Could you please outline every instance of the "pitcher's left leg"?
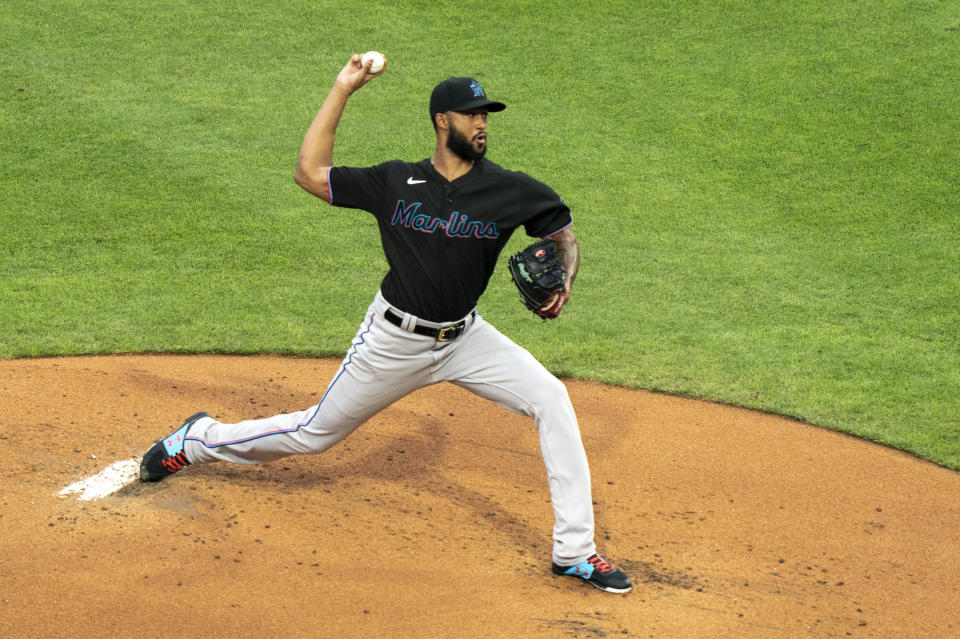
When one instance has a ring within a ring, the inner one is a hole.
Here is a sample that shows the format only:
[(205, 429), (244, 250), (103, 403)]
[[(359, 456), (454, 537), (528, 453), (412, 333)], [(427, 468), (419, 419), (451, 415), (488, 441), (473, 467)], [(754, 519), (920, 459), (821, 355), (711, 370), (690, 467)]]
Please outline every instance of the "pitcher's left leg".
[(565, 386), (531, 355), (478, 316), (474, 325), (458, 341), (437, 372), (446, 379), (519, 414), (532, 417), (539, 431), (541, 449), (546, 469), (555, 517), (553, 562), (563, 565), (574, 565), (586, 560), (595, 553), (593, 512), (590, 473), (575, 414)]

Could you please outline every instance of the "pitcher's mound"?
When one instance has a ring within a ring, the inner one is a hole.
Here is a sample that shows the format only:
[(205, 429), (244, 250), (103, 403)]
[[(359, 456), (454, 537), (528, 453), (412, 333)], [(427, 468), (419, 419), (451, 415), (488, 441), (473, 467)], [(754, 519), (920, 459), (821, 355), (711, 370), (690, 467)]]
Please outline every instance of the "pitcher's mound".
[(0, 608), (6, 637), (174, 636), (375, 637), (943, 637), (960, 635), (955, 609), (960, 593), (960, 475), (895, 451), (784, 419), (714, 404), (567, 380), (592, 468), (599, 551), (635, 581), (632, 594), (612, 595), (550, 572), (552, 512), (534, 424), (449, 384), (424, 389), (395, 404), (327, 453), (255, 466), (215, 465), (191, 468), (158, 484), (133, 484), (107, 497), (85, 501), (60, 490), (137, 455), (199, 409), (230, 422), (297, 410), (316, 404), (338, 365), (338, 361), (269, 357), (121, 356), (0, 361), (0, 446), (2, 506), (0, 513)]

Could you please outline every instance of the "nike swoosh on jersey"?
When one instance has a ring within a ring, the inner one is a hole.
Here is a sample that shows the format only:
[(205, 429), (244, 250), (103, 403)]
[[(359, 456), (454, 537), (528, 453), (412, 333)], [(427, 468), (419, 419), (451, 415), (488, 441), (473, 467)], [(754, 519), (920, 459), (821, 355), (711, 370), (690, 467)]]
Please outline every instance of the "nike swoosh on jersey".
[(425, 180), (418, 180), (411, 177), (410, 176), (407, 180), (407, 185), (412, 185), (424, 183), (427, 181)]

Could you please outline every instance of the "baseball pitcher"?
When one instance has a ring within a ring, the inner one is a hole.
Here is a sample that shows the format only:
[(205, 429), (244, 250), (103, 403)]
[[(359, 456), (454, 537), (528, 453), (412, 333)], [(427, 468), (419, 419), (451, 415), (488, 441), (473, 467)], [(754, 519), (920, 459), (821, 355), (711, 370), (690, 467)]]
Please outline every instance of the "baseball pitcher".
[(480, 83), (468, 77), (451, 77), (434, 87), (428, 108), (437, 143), (432, 157), (413, 163), (395, 160), (368, 167), (337, 166), (334, 162), (335, 132), (350, 96), (386, 70), (375, 72), (355, 54), (340, 72), (303, 140), (294, 177), (298, 185), (328, 204), (367, 212), (375, 218), (389, 268), (339, 368), (318, 404), (302, 411), (231, 424), (219, 422), (206, 413), (198, 413), (149, 449), (142, 460), (141, 480), (158, 481), (191, 465), (221, 461), (245, 464), (263, 463), (291, 455), (325, 452), (385, 407), (419, 388), (446, 380), (532, 419), (538, 429), (554, 513), (552, 568), (555, 574), (576, 577), (608, 592), (623, 593), (632, 589), (629, 578), (600, 557), (595, 546), (590, 474), (574, 411), (564, 385), (526, 351), (498, 331), (475, 310), (496, 266), (498, 257), (514, 231), (522, 227), (528, 236), (540, 239), (526, 259), (511, 259), (511, 272), (519, 288), (540, 280), (540, 297), (524, 296), (524, 301), (538, 316), (555, 319), (569, 299), (579, 265), (579, 251), (569, 208), (551, 188), (521, 172), (507, 170), (487, 159), (489, 113), (505, 110), (505, 104), (489, 99)]

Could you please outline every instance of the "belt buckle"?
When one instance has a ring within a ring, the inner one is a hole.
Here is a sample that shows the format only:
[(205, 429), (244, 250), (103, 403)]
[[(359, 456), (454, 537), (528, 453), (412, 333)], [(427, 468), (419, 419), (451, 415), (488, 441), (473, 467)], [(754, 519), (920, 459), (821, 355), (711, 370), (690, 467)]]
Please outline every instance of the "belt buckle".
[(449, 325), (440, 329), (438, 333), (437, 340), (439, 342), (451, 341), (457, 337), (464, 327), (465, 323), (461, 321), (455, 324)]

